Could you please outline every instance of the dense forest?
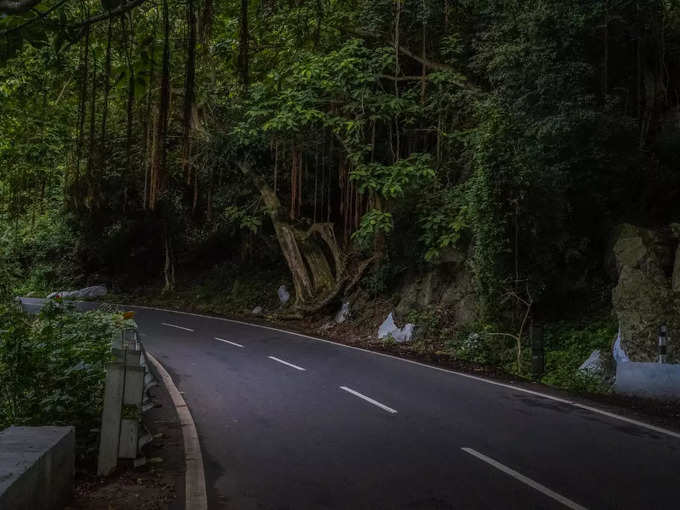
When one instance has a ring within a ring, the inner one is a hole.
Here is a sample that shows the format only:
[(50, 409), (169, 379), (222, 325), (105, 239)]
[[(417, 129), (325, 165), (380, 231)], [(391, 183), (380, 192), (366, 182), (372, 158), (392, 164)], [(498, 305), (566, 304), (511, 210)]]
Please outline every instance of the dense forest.
[[(264, 280), (274, 300), (279, 283), (287, 283), (294, 297), (276, 317), (300, 319), (334, 312), (347, 298), (358, 315), (379, 303), (380, 314), (396, 307), (399, 322), (413, 321), (429, 337), (464, 338), (455, 351), (477, 361), (494, 361), (522, 373), (533, 326), (578, 317), (591, 322), (597, 344), (612, 342), (611, 291), (615, 284), (610, 253), (617, 226), (626, 222), (648, 228), (666, 227), (680, 216), (680, 8), (674, 0), (184, 0), (0, 0), (0, 285), (8, 292), (46, 292), (104, 282), (117, 293), (170, 296), (190, 287), (193, 302), (220, 294), (249, 296), (248, 282)], [(593, 339), (577, 332), (568, 337), (582, 355), (592, 350)], [(474, 332), (486, 332), (487, 345), (479, 347)], [(384, 319), (384, 314), (367, 320), (372, 329)]]

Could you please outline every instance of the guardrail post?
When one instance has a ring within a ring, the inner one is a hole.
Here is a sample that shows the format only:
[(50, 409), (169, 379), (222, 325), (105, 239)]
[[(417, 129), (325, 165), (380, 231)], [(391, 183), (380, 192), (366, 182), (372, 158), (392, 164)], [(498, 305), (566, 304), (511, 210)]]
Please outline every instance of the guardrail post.
[(151, 439), (148, 434), (142, 435), (141, 414), (152, 407), (150, 399), (145, 397), (147, 390), (155, 384), (153, 375), (149, 372), (144, 355), (143, 347), (134, 328), (116, 332), (112, 339), (112, 349), (113, 361), (107, 369), (98, 462), (98, 475), (105, 476), (111, 473), (116, 467), (118, 458), (137, 459), (141, 447)]
[(109, 474), (116, 468), (118, 455), (120, 430), (125, 377), (124, 364), (119, 362), (113, 362), (107, 369), (100, 435), (97, 472), (98, 476), (105, 476)]

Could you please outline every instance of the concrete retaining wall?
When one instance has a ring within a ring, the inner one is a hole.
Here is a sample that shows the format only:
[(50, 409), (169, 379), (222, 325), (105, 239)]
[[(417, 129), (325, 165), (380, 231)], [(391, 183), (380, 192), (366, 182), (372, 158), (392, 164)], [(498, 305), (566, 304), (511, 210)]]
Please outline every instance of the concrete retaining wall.
[(75, 432), (73, 427), (10, 427), (0, 432), (0, 510), (60, 510), (70, 501), (74, 475), (75, 445)]
[(668, 398), (680, 400), (680, 365), (676, 364), (645, 363), (639, 362), (624, 362), (617, 364), (616, 380), (614, 386), (615, 392), (650, 398)]

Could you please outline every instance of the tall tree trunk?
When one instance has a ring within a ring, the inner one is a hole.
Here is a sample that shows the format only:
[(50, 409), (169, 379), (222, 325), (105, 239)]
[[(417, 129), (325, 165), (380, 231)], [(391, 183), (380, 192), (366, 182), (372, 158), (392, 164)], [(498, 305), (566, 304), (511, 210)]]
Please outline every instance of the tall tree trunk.
[[(395, 60), (395, 78), (399, 76), (400, 72), (400, 65), (399, 61), (400, 51), (400, 24), (402, 8), (402, 0), (394, 0), (394, 38)], [(400, 133), (399, 120), (396, 114), (394, 120), (396, 140), (396, 151), (395, 161), (400, 160)], [(398, 80), (394, 79), (395, 96), (399, 99), (399, 91)]]
[(111, 48), (112, 30), (113, 18), (109, 18), (108, 23), (107, 40), (104, 75), (104, 96), (102, 110), (101, 139), (102, 143), (106, 143), (107, 126), (108, 108), (108, 104), (110, 88), (111, 60)]
[(87, 95), (89, 74), (89, 51), (90, 29), (89, 25), (87, 25), (84, 41), (84, 47), (82, 55), (81, 74), (81, 84), (79, 108), (78, 129), (78, 138), (76, 150), (76, 183), (80, 175), (80, 164), (82, 156), (82, 151), (84, 144), (84, 130), (87, 111)]
[(603, 97), (605, 100), (608, 93), (608, 76), (609, 54), (609, 0), (605, 0), (604, 5), (605, 12), (604, 13), (604, 26), (603, 43), (604, 47), (603, 64), (603, 74), (602, 81)]
[(98, 165), (97, 156), (98, 152), (95, 132), (96, 122), (96, 89), (97, 83), (96, 81), (97, 73), (96, 59), (93, 57), (92, 62), (90, 107), (90, 120), (88, 140), (88, 158), (86, 170), (86, 182), (87, 188), (86, 205), (88, 209), (92, 209), (95, 205), (97, 192), (96, 189), (98, 186), (95, 177), (92, 175), (94, 166)]
[(170, 29), (168, 5), (168, 0), (162, 1), (164, 39), (160, 94), (160, 100), (155, 141), (155, 153), (153, 159), (150, 180), (150, 186), (149, 209), (155, 210), (160, 194), (165, 188), (167, 176), (167, 139), (169, 115), (170, 91), (170, 50), (169, 35)]
[(164, 255), (165, 256), (164, 263), (164, 277), (165, 283), (163, 293), (172, 292), (175, 287), (175, 273), (174, 254), (169, 229), (166, 220), (163, 227)]
[(426, 92), (426, 72), (427, 68), (424, 62), (426, 61), (427, 57), (426, 51), (427, 31), (427, 19), (428, 13), (425, 0), (422, 0), (422, 14), (423, 18), (422, 23), (422, 46), (421, 51), (422, 55), (423, 63), (421, 63), (421, 106), (424, 106), (425, 102)]
[(143, 210), (147, 210), (149, 191), (150, 169), (153, 159), (153, 154), (155, 153), (154, 142), (156, 134), (155, 124), (152, 115), (152, 107), (153, 103), (152, 86), (155, 80), (155, 42), (157, 25), (154, 21), (153, 39), (151, 44), (147, 98), (146, 110), (144, 118), (144, 128), (145, 132), (144, 141), (144, 156), (145, 154), (144, 166)]
[[(306, 231), (300, 230), (286, 219), (286, 213), (277, 196), (264, 178), (254, 173), (249, 166), (242, 164), (241, 169), (253, 182), (259, 191), (271, 220), (284, 257), (290, 270), (296, 295), (295, 302), (297, 306), (306, 305), (317, 299), (322, 298), (335, 289), (340, 281), (345, 281), (345, 262), (336, 241), (332, 224), (320, 223), (315, 224)], [(332, 258), (328, 259), (322, 245), (325, 245)]]
[(188, 0), (187, 9), (188, 42), (184, 94), (183, 119), (183, 131), (182, 152), (183, 170), (186, 180), (186, 184), (190, 185), (192, 181), (191, 150), (191, 129), (192, 111), (194, 99), (195, 66), (196, 50), (196, 18), (194, 6), (194, 0)]
[(125, 47), (128, 72), (128, 84), (127, 105), (126, 110), (127, 114), (126, 129), (126, 156), (125, 173), (123, 177), (123, 199), (122, 208), (124, 213), (127, 209), (127, 205), (129, 185), (129, 181), (131, 173), (131, 163), (132, 135), (134, 119), (133, 111), (135, 86), (135, 76), (134, 67), (132, 63), (132, 58), (134, 39), (134, 28), (133, 24), (132, 13), (130, 13), (130, 21), (129, 34), (124, 30), (126, 37)]
[(239, 69), (242, 83), (247, 90), (249, 83), (249, 62), (248, 47), (249, 43), (248, 22), (248, 10), (249, 0), (241, 0), (240, 24), (239, 65)]

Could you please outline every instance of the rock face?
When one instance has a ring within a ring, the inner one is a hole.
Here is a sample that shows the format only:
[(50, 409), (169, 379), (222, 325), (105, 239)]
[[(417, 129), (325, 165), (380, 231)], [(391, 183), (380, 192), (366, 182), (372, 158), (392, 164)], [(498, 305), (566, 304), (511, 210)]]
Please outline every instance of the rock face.
[(478, 305), (472, 272), (465, 262), (466, 258), (465, 254), (459, 251), (451, 249), (441, 257), (441, 261), (433, 268), (424, 274), (413, 273), (407, 276), (399, 291), (400, 299), (395, 309), (396, 317), (403, 318), (408, 316), (409, 312), (423, 309), (434, 304), (442, 304), (452, 309), (454, 318), (459, 325), (471, 322), (478, 316)]
[(658, 333), (660, 325), (665, 324), (669, 329), (668, 362), (678, 362), (680, 354), (679, 342), (680, 338), (680, 293), (673, 291), (673, 281), (680, 281), (680, 275), (673, 275), (675, 266), (680, 274), (680, 262), (675, 259), (678, 241), (671, 231), (654, 231), (626, 224), (620, 227), (613, 247), (613, 251), (618, 277), (618, 282), (612, 293), (612, 303), (620, 325), (620, 346), (632, 361), (641, 362), (653, 362), (658, 360)]
[(95, 286), (87, 287), (82, 289), (70, 291), (62, 291), (54, 292), (48, 295), (47, 298), (50, 299), (58, 295), (64, 298), (88, 298), (99, 297), (103, 296), (107, 294), (107, 288), (103, 285), (97, 285)]

